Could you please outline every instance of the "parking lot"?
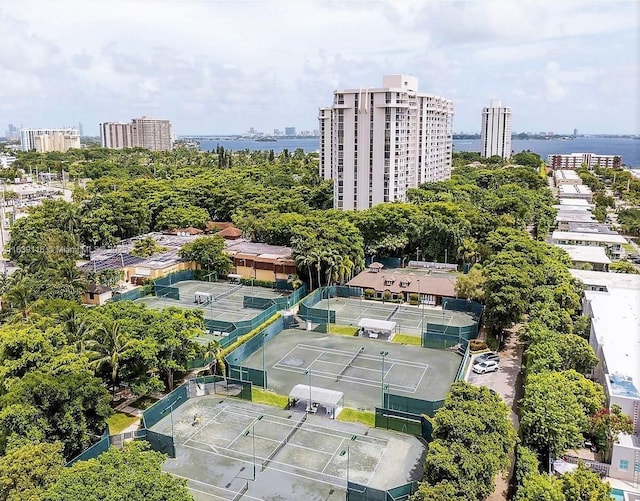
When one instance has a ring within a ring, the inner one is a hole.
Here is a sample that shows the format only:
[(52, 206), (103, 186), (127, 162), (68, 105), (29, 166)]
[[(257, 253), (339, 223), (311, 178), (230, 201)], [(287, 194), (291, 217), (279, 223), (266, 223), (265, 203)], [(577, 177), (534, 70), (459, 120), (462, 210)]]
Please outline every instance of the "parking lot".
[(519, 393), (519, 389), (521, 385), (520, 376), (522, 353), (522, 346), (515, 333), (511, 333), (505, 341), (504, 348), (498, 354), (500, 358), (499, 367), (498, 371), (481, 374), (477, 374), (472, 371), (473, 360), (479, 355), (474, 355), (472, 361), (468, 368), (466, 379), (469, 383), (479, 386), (483, 385), (488, 387), (500, 395), (511, 410), (510, 417), (516, 429), (518, 428), (518, 417), (515, 411), (517, 401), (520, 397)]

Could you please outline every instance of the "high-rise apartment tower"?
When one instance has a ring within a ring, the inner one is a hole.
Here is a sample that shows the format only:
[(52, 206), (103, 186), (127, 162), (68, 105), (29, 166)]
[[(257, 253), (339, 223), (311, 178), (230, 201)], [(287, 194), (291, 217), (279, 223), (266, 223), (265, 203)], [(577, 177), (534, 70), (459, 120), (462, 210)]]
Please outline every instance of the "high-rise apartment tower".
[(429, 181), (449, 179), (451, 171), (453, 102), (443, 97), (418, 92), (418, 80), (410, 75), (396, 74), (383, 76), (382, 88), (365, 88), (334, 91), (333, 105), (319, 109), (320, 160), (319, 173), (325, 179), (332, 179), (334, 183), (334, 208), (347, 210), (368, 208), (380, 203), (406, 200), (407, 189)]
[(483, 108), (482, 116), (481, 135), (481, 155), (484, 157), (490, 157), (496, 155), (506, 159), (511, 157), (511, 107), (502, 107), (500, 100), (491, 100), (490, 106)]
[(162, 120), (145, 117), (131, 119), (133, 120), (129, 123), (111, 122), (100, 123), (100, 133), (102, 146), (108, 148), (116, 149), (138, 147), (154, 150), (171, 150), (173, 142), (170, 120)]

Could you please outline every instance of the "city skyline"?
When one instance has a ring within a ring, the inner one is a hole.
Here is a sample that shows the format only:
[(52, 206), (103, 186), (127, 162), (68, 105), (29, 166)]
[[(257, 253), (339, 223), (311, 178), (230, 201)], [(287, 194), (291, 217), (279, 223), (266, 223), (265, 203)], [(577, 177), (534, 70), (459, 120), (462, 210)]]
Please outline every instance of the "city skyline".
[(98, 124), (112, 117), (153, 116), (170, 120), (177, 135), (202, 134), (242, 134), (251, 127), (268, 134), (276, 128), (295, 126), (297, 131), (317, 129), (317, 110), (337, 88), (369, 87), (383, 74), (404, 73), (420, 79), (422, 92), (445, 96), (454, 102), (453, 131), (479, 131), (479, 114), (490, 99), (499, 99), (513, 108), (513, 131), (557, 131), (568, 134), (576, 128), (585, 134), (639, 134), (638, 108), (638, 3), (631, 1), (515, 2), (391, 1), (338, 3), (273, 1), (261, 3), (217, 1), (110, 2), (97, 12), (95, 3), (66, 0), (57, 4), (55, 17), (36, 0), (6, 0), (0, 8), (6, 38), (0, 53), (0, 112), (5, 122), (31, 127), (56, 127), (83, 122), (86, 136), (98, 136)]

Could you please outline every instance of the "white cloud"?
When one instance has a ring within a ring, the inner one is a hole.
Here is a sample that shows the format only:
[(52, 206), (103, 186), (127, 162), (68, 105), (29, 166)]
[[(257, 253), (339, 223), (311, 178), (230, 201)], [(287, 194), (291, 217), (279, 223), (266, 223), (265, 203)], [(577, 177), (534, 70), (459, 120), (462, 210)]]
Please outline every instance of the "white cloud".
[[(4, 42), (0, 46), (0, 92), (8, 121), (40, 126), (82, 121), (89, 132), (97, 132), (97, 123), (104, 120), (126, 120), (141, 113), (171, 118), (177, 133), (208, 132), (241, 132), (253, 126), (266, 131), (291, 125), (304, 129), (317, 129), (317, 108), (330, 103), (334, 88), (379, 87), (383, 74), (405, 72), (419, 77), (420, 90), (452, 97), (456, 106), (455, 130), (477, 130), (480, 110), (494, 96), (515, 108), (513, 114), (536, 122), (521, 129), (558, 129), (553, 123), (580, 112), (595, 94), (610, 107), (602, 112), (598, 125), (604, 131), (631, 131), (638, 123), (629, 111), (638, 107), (637, 92), (621, 93), (610, 81), (613, 73), (626, 90), (637, 80), (638, 2), (505, 0), (501, 1), (393, 0), (368, 1), (272, 0), (247, 2), (216, 0), (61, 0), (45, 9), (41, 0), (3, 0), (0, 11)], [(592, 124), (575, 124), (586, 131)]]

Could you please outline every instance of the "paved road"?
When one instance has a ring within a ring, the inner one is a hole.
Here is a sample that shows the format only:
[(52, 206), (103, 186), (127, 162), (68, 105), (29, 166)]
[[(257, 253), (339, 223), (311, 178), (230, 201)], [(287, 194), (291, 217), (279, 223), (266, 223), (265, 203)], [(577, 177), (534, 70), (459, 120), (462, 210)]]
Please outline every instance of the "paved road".
[[(515, 429), (519, 429), (519, 419), (517, 413), (517, 402), (521, 397), (522, 384), (521, 365), (523, 347), (516, 334), (512, 331), (505, 341), (503, 349), (499, 352), (500, 360), (500, 366), (499, 371), (485, 374), (472, 373), (470, 364), (466, 378), (468, 382), (477, 386), (487, 386), (499, 394), (511, 410), (510, 417)], [(514, 458), (512, 453), (510, 469), (505, 477), (496, 478), (496, 487), (494, 492), (486, 501), (504, 501), (508, 499), (509, 480), (513, 474)], [(517, 330), (519, 326), (513, 329)]]

